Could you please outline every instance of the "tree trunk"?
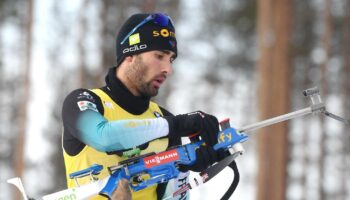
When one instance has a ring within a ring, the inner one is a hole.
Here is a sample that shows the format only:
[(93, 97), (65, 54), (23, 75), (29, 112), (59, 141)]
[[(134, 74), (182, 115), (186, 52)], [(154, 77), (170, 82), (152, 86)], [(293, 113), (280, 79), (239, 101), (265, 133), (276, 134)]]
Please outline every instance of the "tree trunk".
[(85, 80), (88, 79), (88, 75), (86, 67), (86, 52), (84, 43), (86, 42), (87, 23), (86, 18), (86, 12), (88, 4), (88, 0), (84, 0), (80, 9), (79, 14), (79, 27), (78, 32), (79, 30), (78, 42), (77, 46), (78, 50), (78, 59), (79, 65), (78, 63), (79, 77), (79, 87), (86, 87), (87, 84)]
[(108, 17), (108, 13), (109, 1), (101, 1), (101, 6), (99, 14), (100, 19), (102, 26), (100, 34), (101, 42), (100, 46), (101, 56), (101, 65), (95, 78), (95, 86), (102, 85), (103, 82), (101, 76), (102, 78), (105, 74), (105, 67), (111, 64), (112, 63), (109, 63), (108, 55), (110, 55), (110, 51), (109, 48), (105, 48), (107, 43), (109, 42), (105, 42), (106, 39), (104, 38), (108, 38), (108, 34), (109, 34), (107, 27), (108, 27), (108, 23), (107, 19)]
[(99, 17), (100, 15), (100, 20), (102, 24), (100, 35), (101, 39), (101, 47), (100, 45), (101, 53), (101, 66), (96, 74), (95, 78), (95, 86), (104, 84), (104, 78), (106, 74), (106, 68), (111, 67), (116, 60), (115, 51), (116, 51), (115, 46), (110, 44), (115, 44), (116, 35), (124, 22), (126, 18), (128, 7), (130, 3), (126, 0), (113, 1), (111, 0), (101, 1), (101, 7)]
[(150, 12), (154, 12), (156, 7), (157, 1), (158, 0), (144, 0), (142, 6), (142, 8), (143, 12), (150, 13)]
[[(310, 189), (308, 185), (308, 180), (309, 174), (308, 170), (311, 163), (310, 155), (309, 153), (308, 146), (310, 143), (310, 137), (309, 133), (310, 125), (311, 121), (310, 118), (303, 118), (301, 126), (303, 127), (302, 130), (302, 140), (301, 144), (302, 152), (300, 156), (301, 156), (301, 163), (303, 170), (300, 180), (302, 191), (301, 199), (299, 200), (308, 200), (308, 194), (310, 190)], [(302, 86), (304, 90), (305, 89), (309, 86), (310, 86), (311, 82), (310, 78), (306, 75), (310, 73), (310, 67), (309, 67), (304, 71), (304, 78)], [(308, 60), (303, 61), (308, 64), (304, 65), (306, 66), (310, 66), (312, 65), (310, 61)]]
[[(23, 178), (23, 171), (25, 164), (24, 152), (25, 140), (25, 136), (27, 125), (27, 112), (28, 106), (30, 85), (31, 59), (32, 35), (33, 6), (33, 0), (27, 0), (27, 22), (25, 26), (25, 55), (23, 75), (23, 81), (21, 84), (22, 90), (22, 94), (18, 112), (18, 134), (16, 144), (14, 161), (15, 171), (15, 176)], [(21, 194), (16, 190), (14, 190), (15, 198), (13, 199), (21, 199)]]
[[(343, 90), (343, 106), (344, 114), (346, 119), (350, 119), (350, 112), (349, 114), (350, 108), (350, 81), (349, 77), (350, 73), (350, 20), (350, 12), (347, 12), (346, 13), (344, 24), (344, 29), (345, 27), (344, 34), (344, 68), (343, 70), (344, 74), (343, 81), (344, 79)], [(343, 161), (342, 176), (342, 189), (341, 191), (342, 195), (342, 199), (350, 199), (350, 193), (348, 189), (348, 185), (350, 184), (350, 176), (349, 178), (350, 170), (350, 164), (349, 160), (350, 150), (350, 138), (348, 126), (343, 126), (342, 137), (342, 151), (343, 149), (342, 156)], [(346, 5), (347, 11), (350, 9), (350, 0), (346, 0)]]
[[(258, 1), (258, 45), (260, 56), (257, 63), (258, 83), (258, 99), (259, 119), (261, 120), (283, 114), (289, 112), (290, 68), (290, 50), (292, 1), (284, 0), (278, 1), (272, 0)], [(283, 122), (266, 128), (261, 129), (258, 133), (258, 153), (259, 157), (258, 188), (257, 199), (262, 200), (278, 200), (285, 199), (286, 183), (286, 172), (288, 144), (288, 137), (287, 139), (288, 128), (287, 123)]]
[[(330, 56), (331, 52), (331, 37), (332, 33), (331, 12), (331, 0), (326, 0), (325, 3), (323, 23), (325, 28), (322, 37), (322, 42), (323, 50), (325, 54), (325, 57), (323, 61), (320, 66), (321, 70), (321, 93), (324, 98), (326, 97), (328, 92), (327, 79), (327, 69)], [(327, 155), (326, 145), (327, 137), (327, 128), (325, 124), (325, 116), (321, 114), (320, 119), (321, 132), (320, 147), (321, 151), (319, 159), (319, 179), (318, 186), (319, 200), (323, 200), (327, 199), (324, 186), (325, 180), (325, 162)]]

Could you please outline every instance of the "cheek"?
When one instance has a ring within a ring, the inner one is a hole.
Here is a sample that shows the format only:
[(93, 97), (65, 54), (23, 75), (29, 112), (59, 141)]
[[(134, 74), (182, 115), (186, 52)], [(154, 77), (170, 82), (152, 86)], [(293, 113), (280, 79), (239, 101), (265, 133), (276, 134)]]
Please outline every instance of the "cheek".
[(144, 60), (144, 63), (151, 68), (156, 68), (162, 65), (162, 60), (159, 59), (155, 56), (151, 56), (146, 60)]
[(149, 76), (153, 76), (158, 73), (159, 73), (159, 71), (161, 67), (161, 62), (159, 60), (153, 59), (152, 60), (148, 60), (148, 62), (144, 62), (143, 65), (144, 63), (144, 73), (146, 77), (146, 75)]
[(149, 64), (142, 62), (144, 63), (140, 63), (139, 67), (138, 65), (138, 70), (137, 74), (138, 74), (140, 80), (147, 81), (152, 77), (151, 70), (152, 66), (151, 68)]

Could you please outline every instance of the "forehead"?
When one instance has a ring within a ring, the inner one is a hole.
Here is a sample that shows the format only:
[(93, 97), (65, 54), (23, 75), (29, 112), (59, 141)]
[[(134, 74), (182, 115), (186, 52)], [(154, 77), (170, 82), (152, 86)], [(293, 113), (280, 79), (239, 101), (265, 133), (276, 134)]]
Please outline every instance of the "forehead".
[(176, 54), (172, 51), (168, 50), (154, 50), (146, 52), (142, 53), (144, 54), (148, 54), (161, 53), (168, 55), (171, 57), (174, 57), (175, 55)]

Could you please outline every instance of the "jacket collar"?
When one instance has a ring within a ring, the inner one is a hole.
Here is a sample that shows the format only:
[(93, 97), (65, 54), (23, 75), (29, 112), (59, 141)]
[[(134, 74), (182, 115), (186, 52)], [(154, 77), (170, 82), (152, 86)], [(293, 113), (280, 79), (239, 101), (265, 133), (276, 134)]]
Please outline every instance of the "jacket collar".
[(116, 71), (117, 67), (114, 67), (110, 68), (108, 73), (106, 77), (105, 76), (106, 85), (107, 87), (105, 91), (113, 100), (114, 101), (125, 110), (131, 113), (132, 114), (138, 115), (143, 113), (148, 109), (150, 101), (150, 97), (140, 96), (134, 96), (127, 88), (116, 76)]

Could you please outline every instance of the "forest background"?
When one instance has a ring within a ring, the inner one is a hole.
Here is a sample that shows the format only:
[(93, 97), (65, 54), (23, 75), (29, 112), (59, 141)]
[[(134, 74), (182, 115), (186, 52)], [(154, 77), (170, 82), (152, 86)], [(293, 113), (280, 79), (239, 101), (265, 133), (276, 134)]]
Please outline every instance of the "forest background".
[[(36, 198), (65, 188), (64, 169), (61, 148), (61, 108), (64, 97), (72, 90), (80, 87), (93, 88), (102, 86), (107, 69), (115, 64), (115, 36), (122, 22), (133, 13), (159, 11), (167, 12), (175, 23), (178, 42), (179, 55), (174, 64), (174, 73), (155, 100), (175, 114), (199, 110), (214, 114), (220, 119), (231, 117), (231, 125), (238, 128), (248, 124), (309, 106), (302, 94), (303, 89), (318, 86), (327, 107), (331, 112), (350, 118), (350, 0), (247, 0), (243, 1), (221, 0), (216, 1), (206, 0), (166, 0), (162, 1), (152, 0), (100, 0), (55, 1), (51, 0), (0, 0), (0, 195), (0, 199), (20, 199), (14, 189), (6, 183), (7, 179), (16, 176), (22, 177), (27, 193)], [(349, 129), (339, 122), (319, 116), (309, 116), (261, 129), (251, 134), (249, 140), (244, 143), (245, 154), (236, 160), (241, 173), (241, 181), (232, 199), (280, 200), (285, 199), (297, 200), (314, 199), (350, 200), (350, 140)], [(191, 199), (219, 199), (227, 188), (233, 176), (230, 170), (226, 169), (208, 184), (191, 191)]]

